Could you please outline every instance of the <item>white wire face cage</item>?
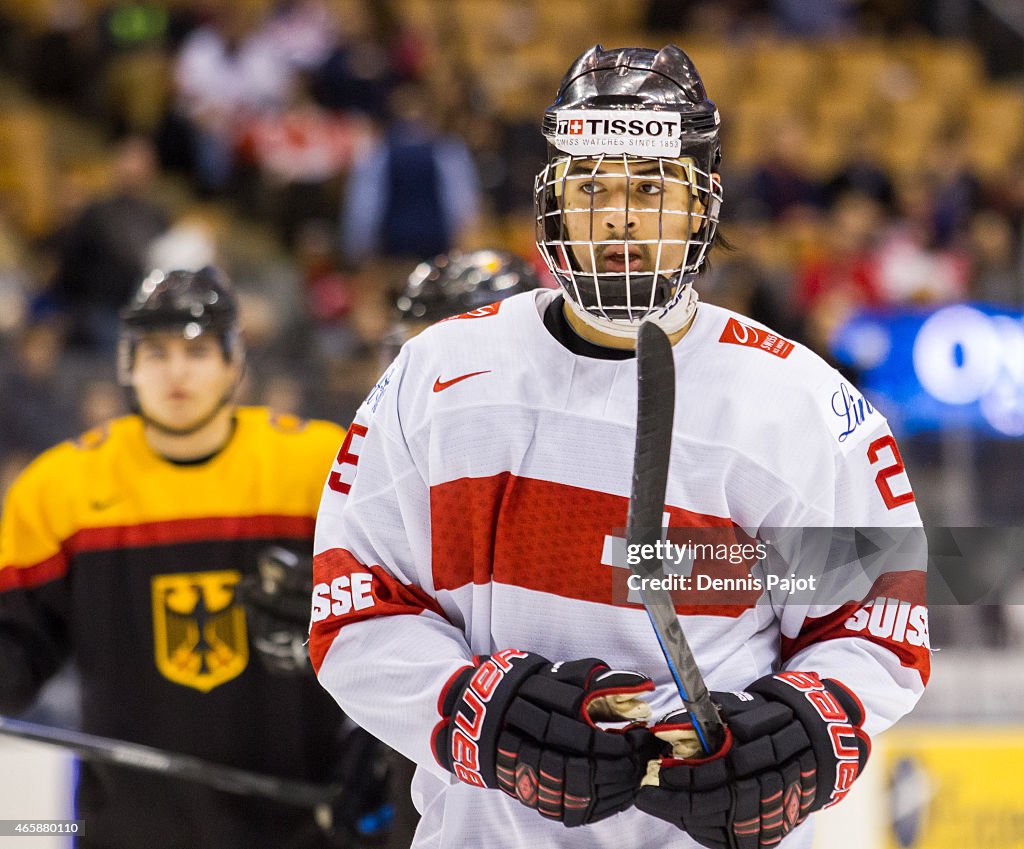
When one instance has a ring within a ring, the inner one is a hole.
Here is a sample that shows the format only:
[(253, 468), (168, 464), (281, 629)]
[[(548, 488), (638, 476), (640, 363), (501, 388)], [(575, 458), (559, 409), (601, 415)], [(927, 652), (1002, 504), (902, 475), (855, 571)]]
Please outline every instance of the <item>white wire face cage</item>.
[(559, 155), (551, 159), (535, 180), (536, 238), (541, 254), (570, 299), (589, 315), (620, 324), (635, 325), (651, 314), (669, 310), (688, 292), (688, 284), (704, 264), (717, 228), (722, 192), (717, 177), (699, 167), (693, 158), (646, 157), (626, 154), (598, 154), (590, 156)]

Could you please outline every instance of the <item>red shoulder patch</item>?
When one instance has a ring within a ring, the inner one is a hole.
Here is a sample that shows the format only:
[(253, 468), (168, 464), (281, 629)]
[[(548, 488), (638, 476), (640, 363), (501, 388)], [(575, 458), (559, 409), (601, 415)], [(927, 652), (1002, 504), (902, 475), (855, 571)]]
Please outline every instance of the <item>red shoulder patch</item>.
[(771, 332), (745, 324), (734, 318), (730, 318), (727, 323), (719, 341), (723, 343), (740, 345), (761, 350), (783, 359), (787, 358), (795, 346), (791, 341)]
[(465, 313), (444, 319), (441, 321), (448, 321), (460, 319), (466, 319), (483, 318), (496, 315), (500, 308), (502, 301), (497, 302), (481, 307), (475, 309)]

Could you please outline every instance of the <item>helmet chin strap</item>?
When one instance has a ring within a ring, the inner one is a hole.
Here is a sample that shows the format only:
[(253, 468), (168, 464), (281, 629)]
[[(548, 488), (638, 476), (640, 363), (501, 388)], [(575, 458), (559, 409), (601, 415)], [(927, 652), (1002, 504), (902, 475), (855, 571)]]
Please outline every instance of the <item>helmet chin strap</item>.
[(636, 339), (643, 320), (651, 320), (660, 326), (668, 336), (681, 331), (691, 320), (696, 310), (699, 297), (692, 285), (692, 281), (688, 281), (683, 284), (667, 306), (652, 310), (645, 318), (631, 321), (623, 319), (610, 319), (594, 315), (583, 308), (571, 297), (567, 296), (565, 300), (573, 312), (583, 322), (604, 334), (620, 339)]

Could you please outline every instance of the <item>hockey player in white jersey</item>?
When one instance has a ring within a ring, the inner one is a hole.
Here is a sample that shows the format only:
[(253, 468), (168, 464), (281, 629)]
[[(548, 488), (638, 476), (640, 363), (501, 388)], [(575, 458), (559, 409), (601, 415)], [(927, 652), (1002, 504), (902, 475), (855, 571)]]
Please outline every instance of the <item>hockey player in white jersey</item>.
[(310, 653), (321, 682), (355, 721), (418, 763), (412, 794), (422, 815), (414, 847), (717, 847), (810, 846), (809, 814), (842, 799), (866, 762), (871, 740), (914, 706), (929, 674), (923, 553), (900, 557), (857, 596), (800, 598), (756, 589), (722, 604), (677, 603), (681, 625), (728, 729), (726, 744), (710, 758), (682, 759), (666, 743), (687, 724), (643, 606), (620, 592), (628, 572), (615, 554), (626, 521), (636, 423), (636, 336), (642, 320), (655, 320), (673, 341), (677, 401), (665, 511), (668, 528), (743, 529), (759, 539), (772, 528), (919, 527), (913, 493), (888, 424), (847, 381), (808, 350), (741, 316), (699, 302), (694, 286), (713, 246), (721, 198), (719, 116), (689, 58), (678, 48), (604, 50), (598, 45), (575, 60), (543, 120), (552, 155), (536, 182), (538, 246), (563, 289), (532, 291), (435, 325), (407, 343), (357, 413), (325, 487), (316, 530)]

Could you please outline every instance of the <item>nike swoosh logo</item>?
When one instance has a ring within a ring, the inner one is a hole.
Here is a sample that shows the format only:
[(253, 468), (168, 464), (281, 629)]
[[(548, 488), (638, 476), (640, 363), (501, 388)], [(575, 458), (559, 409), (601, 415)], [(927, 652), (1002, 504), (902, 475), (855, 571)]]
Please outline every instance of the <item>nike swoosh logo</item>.
[(490, 370), (483, 370), (462, 375), (447, 381), (442, 381), (440, 376), (436, 379), (433, 388), (434, 393), (440, 392), (466, 379), (483, 374), (490, 373)]

